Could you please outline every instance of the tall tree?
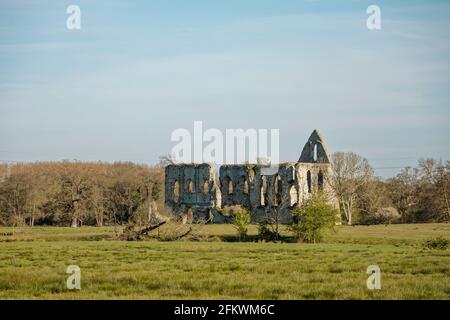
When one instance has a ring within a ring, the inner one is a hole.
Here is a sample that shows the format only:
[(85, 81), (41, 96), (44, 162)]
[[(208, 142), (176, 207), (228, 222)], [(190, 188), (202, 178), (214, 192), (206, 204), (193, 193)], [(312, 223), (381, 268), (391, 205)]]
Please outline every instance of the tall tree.
[(331, 159), (333, 176), (329, 181), (339, 201), (340, 208), (344, 215), (348, 225), (352, 225), (352, 216), (356, 207), (358, 191), (361, 187), (365, 186), (373, 177), (373, 171), (367, 159), (355, 153), (349, 152), (337, 152), (332, 155)]
[(426, 208), (430, 211), (428, 214), (430, 219), (434, 221), (450, 221), (450, 165), (448, 161), (445, 165), (440, 161), (433, 159), (419, 159), (419, 173), (421, 177), (421, 185), (422, 205), (424, 209)]
[(396, 176), (392, 178), (388, 179), (387, 184), (388, 189), (388, 193), (392, 201), (392, 203), (397, 209), (402, 217), (403, 222), (408, 222), (410, 218), (409, 217), (410, 214), (413, 214), (418, 202), (418, 186), (419, 180), (418, 169), (410, 167), (406, 167)]

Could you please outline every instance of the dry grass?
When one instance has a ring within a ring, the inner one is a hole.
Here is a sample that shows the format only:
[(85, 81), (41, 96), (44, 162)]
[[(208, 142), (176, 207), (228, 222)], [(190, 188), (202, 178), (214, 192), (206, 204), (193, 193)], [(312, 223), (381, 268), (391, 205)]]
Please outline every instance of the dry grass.
[[(426, 250), (421, 245), (424, 240), (440, 236), (450, 239), (450, 224), (426, 224), (422, 225), (404, 225), (341, 227), (321, 244), (226, 242), (236, 236), (231, 225), (204, 225), (199, 232), (221, 241), (209, 242), (158, 242), (154, 241), (128, 242), (114, 240), (116, 228), (82, 228), (78, 229), (47, 227), (16, 229), (13, 235), (4, 235), (12, 232), (11, 228), (0, 228), (0, 298), (5, 299), (184, 299), (450, 299), (450, 250)], [(82, 273), (82, 289), (77, 292), (67, 290), (65, 286), (67, 265), (79, 265)], [(374, 264), (380, 265), (382, 275), (382, 290), (373, 291), (366, 289), (367, 267)], [(251, 226), (249, 233), (255, 235), (257, 231), (255, 226)]]

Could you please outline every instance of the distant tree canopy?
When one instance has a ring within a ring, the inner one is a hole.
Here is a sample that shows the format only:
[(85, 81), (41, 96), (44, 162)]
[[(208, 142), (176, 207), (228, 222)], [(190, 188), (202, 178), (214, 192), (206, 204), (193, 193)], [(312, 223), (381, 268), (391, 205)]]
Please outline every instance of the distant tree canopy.
[(127, 163), (118, 163), (110, 164), (106, 163), (74, 162), (50, 162), (18, 164), (1, 167), (0, 176), (0, 223), (6, 225), (57, 225), (64, 226), (97, 225), (97, 226), (126, 223), (133, 219), (144, 221), (148, 218), (149, 207), (152, 202), (158, 203), (162, 201), (161, 192), (161, 186), (163, 179), (163, 169), (159, 167), (152, 167)]
[(356, 223), (361, 224), (367, 224), (401, 222), (407, 223), (416, 222), (439, 222), (450, 221), (450, 161), (444, 162), (431, 159), (420, 159), (417, 168), (406, 167), (395, 177), (385, 180), (375, 176), (367, 159), (353, 153), (345, 153), (339, 152), (332, 155), (333, 178), (330, 183), (339, 201), (341, 213), (348, 224)]
[(408, 167), (395, 177), (387, 181), (387, 185), (393, 205), (398, 210), (402, 217), (402, 222), (437, 222), (450, 221), (450, 161), (444, 162), (431, 159), (420, 159), (417, 168), (412, 168)]

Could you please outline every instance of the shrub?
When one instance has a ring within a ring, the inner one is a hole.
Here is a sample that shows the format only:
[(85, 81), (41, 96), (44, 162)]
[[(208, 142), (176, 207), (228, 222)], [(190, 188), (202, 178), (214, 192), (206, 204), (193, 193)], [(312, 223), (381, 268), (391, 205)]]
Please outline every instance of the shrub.
[(232, 223), (233, 227), (237, 230), (239, 241), (243, 241), (247, 235), (248, 229), (248, 225), (250, 224), (251, 220), (251, 216), (248, 210), (240, 206), (231, 206), (226, 208), (223, 210), (232, 217)]
[(424, 242), (423, 246), (428, 249), (435, 249), (444, 250), (448, 248), (449, 247), (449, 243), (450, 241), (448, 239), (441, 237), (436, 237), (438, 238), (431, 239)]
[(277, 240), (278, 238), (277, 233), (273, 231), (273, 228), (271, 228), (269, 222), (266, 220), (262, 220), (258, 225), (258, 235), (261, 240), (271, 241), (273, 240)]
[(311, 242), (313, 243), (320, 242), (322, 239), (324, 230), (333, 228), (335, 224), (338, 213), (337, 209), (328, 204), (323, 194), (316, 194), (310, 199), (304, 202), (302, 206), (293, 210), (293, 218), (294, 222), (290, 225), (290, 230), (294, 233), (294, 237), (299, 241)]

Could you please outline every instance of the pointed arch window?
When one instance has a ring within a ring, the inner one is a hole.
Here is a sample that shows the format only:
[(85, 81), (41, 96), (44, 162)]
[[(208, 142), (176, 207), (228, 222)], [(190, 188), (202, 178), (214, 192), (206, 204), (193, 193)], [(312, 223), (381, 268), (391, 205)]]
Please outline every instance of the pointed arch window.
[(202, 190), (204, 194), (208, 194), (209, 192), (209, 181), (205, 179), (203, 185)]
[(261, 180), (260, 193), (260, 204), (261, 206), (265, 206), (267, 202), (267, 180), (265, 176), (263, 176)]
[(274, 181), (274, 189), (273, 189), (275, 197), (274, 198), (275, 201), (274, 201), (276, 205), (280, 205), (282, 201), (282, 183), (281, 179), (279, 175), (276, 175)]
[(180, 196), (180, 185), (178, 181), (175, 181), (174, 185), (173, 186), (173, 192), (174, 200), (177, 204), (179, 202)]
[(311, 193), (312, 191), (312, 186), (311, 173), (308, 169), (307, 174), (307, 183), (308, 193)]
[(324, 176), (322, 170), (320, 170), (318, 174), (318, 188), (320, 191), (323, 190), (324, 182)]
[(291, 185), (289, 189), (289, 196), (290, 206), (292, 207), (296, 205), (298, 201), (297, 200), (298, 194), (296, 189), (294, 185)]
[(187, 189), (188, 193), (194, 193), (194, 184), (192, 180), (190, 179), (188, 179), (187, 184)]
[(224, 184), (223, 189), (224, 187), (224, 193), (229, 195), (233, 194), (233, 183), (229, 176), (226, 176), (224, 180)]

